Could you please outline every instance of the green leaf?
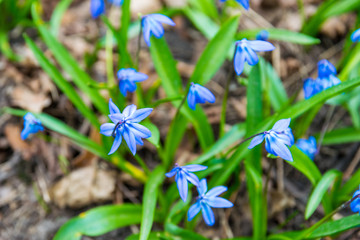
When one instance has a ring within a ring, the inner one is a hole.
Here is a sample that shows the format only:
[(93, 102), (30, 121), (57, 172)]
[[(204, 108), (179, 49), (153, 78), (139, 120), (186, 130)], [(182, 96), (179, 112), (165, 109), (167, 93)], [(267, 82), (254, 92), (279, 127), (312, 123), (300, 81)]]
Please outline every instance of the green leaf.
[(210, 17), (214, 19), (218, 19), (219, 18), (217, 9), (215, 5), (215, 2), (211, 0), (188, 0), (188, 1), (191, 5)]
[(50, 21), (50, 25), (51, 31), (54, 36), (57, 36), (58, 34), (61, 23), (62, 18), (65, 12), (68, 8), (70, 4), (71, 4), (73, 0), (61, 0), (57, 5), (52, 14)]
[(74, 82), (79, 88), (83, 92), (89, 97), (97, 109), (103, 114), (108, 114), (108, 104), (105, 100), (100, 94), (98, 90), (91, 87), (97, 84), (97, 82), (90, 78), (90, 76), (83, 70), (79, 67), (79, 63), (73, 58), (67, 50), (50, 32), (46, 27), (38, 14), (37, 9), (40, 3), (36, 2), (32, 6), (32, 16), (38, 30), (44, 41), (54, 55), (56, 59), (64, 70), (69, 74)]
[(208, 240), (210, 239), (206, 238), (203, 236), (194, 232), (181, 228), (175, 225), (170, 223), (166, 223), (165, 226), (165, 230), (171, 234), (176, 236), (180, 238), (180, 240), (190, 240), (188, 239), (197, 240)]
[(339, 177), (341, 173), (339, 171), (335, 170), (329, 170), (329, 171), (325, 173), (318, 183), (313, 191), (310, 196), (305, 210), (305, 219), (307, 220), (315, 211), (319, 205), (325, 194), (332, 183), (335, 179)]
[(98, 207), (88, 211), (80, 214), (77, 217), (73, 218), (63, 225), (56, 234), (53, 239), (56, 240), (78, 240), (82, 239), (82, 236), (99, 236), (119, 228), (122, 227), (140, 223), (142, 210), (141, 206), (130, 204), (124, 204), (122, 205), (111, 205)]
[(346, 128), (336, 129), (326, 133), (323, 140), (323, 145), (327, 145), (342, 144), (356, 142), (360, 142), (360, 129), (356, 129), (351, 127), (350, 128)]
[(266, 29), (253, 29), (240, 31), (237, 35), (237, 39), (241, 40), (242, 39), (244, 38), (255, 39), (257, 34), (261, 31), (264, 30), (268, 31), (269, 35), (269, 40), (276, 40), (293, 43), (297, 44), (308, 45), (319, 44), (320, 40), (311, 36), (301, 33), (290, 31), (290, 30), (274, 28), (270, 28)]
[(197, 83), (204, 85), (212, 78), (221, 66), (225, 60), (228, 52), (234, 40), (234, 36), (236, 32), (239, 22), (239, 16), (234, 16), (227, 21), (221, 28), (217, 33), (214, 38), (210, 40), (210, 41), (206, 47), (196, 65), (193, 73), (189, 81)]
[[(153, 61), (156, 69), (161, 79), (162, 85), (168, 97), (177, 96), (181, 94), (182, 84), (181, 78), (176, 68), (176, 64), (174, 59), (167, 44), (163, 38), (157, 39), (152, 36), (150, 50)], [(192, 111), (188, 106), (183, 106), (181, 109), (181, 113), (192, 123), (199, 138), (199, 141), (202, 148), (205, 149), (209, 146), (214, 142), (214, 138), (213, 131), (210, 125), (206, 115), (201, 107), (197, 107), (195, 111)], [(174, 101), (173, 105), (177, 107), (180, 103)]]
[(219, 25), (216, 23), (209, 17), (205, 14), (193, 8), (187, 7), (183, 10), (183, 11), (186, 16), (199, 31), (208, 39), (212, 39), (220, 29)]
[(145, 185), (143, 199), (143, 208), (141, 221), (140, 234), (140, 240), (147, 240), (150, 233), (154, 218), (155, 211), (157, 199), (159, 188), (165, 177), (165, 170), (163, 166), (159, 166), (152, 171), (147, 182)]
[(146, 139), (156, 147), (159, 148), (160, 146), (160, 132), (156, 125), (155, 125), (149, 121), (145, 121), (141, 123), (151, 131), (152, 136), (150, 138)]
[(360, 182), (360, 168), (358, 169), (357, 169), (355, 173), (352, 174), (351, 178), (347, 180), (347, 181), (340, 190), (338, 194), (337, 195), (338, 199), (345, 200), (349, 198), (349, 195), (351, 195), (359, 188)]
[(93, 126), (99, 129), (100, 124), (96, 116), (89, 107), (86, 106), (82, 99), (77, 93), (73, 87), (68, 81), (63, 78), (61, 74), (54, 65), (50, 63), (50, 62), (47, 58), (43, 53), (27, 35), (24, 35), (24, 38), (27, 44), (35, 56), (41, 66), (44, 70), (51, 78), (54, 82), (69, 99), (73, 103), (77, 110), (79, 110), (83, 115), (83, 116), (91, 122)]
[[(148, 240), (173, 240), (173, 238), (171, 238), (168, 236), (163, 232), (151, 232), (149, 235)], [(124, 240), (139, 240), (139, 238), (140, 234), (133, 234), (129, 236)]]

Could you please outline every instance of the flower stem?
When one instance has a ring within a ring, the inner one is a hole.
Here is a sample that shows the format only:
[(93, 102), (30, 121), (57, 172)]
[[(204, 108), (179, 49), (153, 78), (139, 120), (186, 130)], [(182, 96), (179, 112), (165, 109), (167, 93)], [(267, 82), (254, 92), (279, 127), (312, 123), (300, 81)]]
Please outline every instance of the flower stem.
[(233, 73), (232, 69), (229, 73), (226, 84), (225, 88), (225, 92), (223, 98), (222, 105), (222, 109), (220, 121), (220, 127), (219, 138), (220, 138), (224, 135), (225, 131), (226, 118), (227, 100), (228, 102), (229, 89), (230, 83), (232, 79)]
[(138, 37), (138, 43), (136, 55), (136, 61), (135, 65), (137, 70), (139, 69), (139, 61), (141, 46), (141, 37), (143, 29), (141, 21), (141, 17), (139, 14), (140, 22), (140, 31)]
[(234, 146), (230, 149), (229, 149), (225, 155), (225, 156), (229, 155), (232, 151), (239, 147), (240, 145), (253, 138), (262, 134), (264, 134), (264, 132), (263, 132), (256, 134), (245, 139), (244, 139), (238, 144)]
[(321, 131), (320, 136), (318, 141), (317, 150), (319, 153), (321, 145), (323, 141), (325, 134), (329, 126), (331, 118), (332, 118), (335, 108), (335, 107), (336, 106), (332, 105), (326, 116), (325, 122)]

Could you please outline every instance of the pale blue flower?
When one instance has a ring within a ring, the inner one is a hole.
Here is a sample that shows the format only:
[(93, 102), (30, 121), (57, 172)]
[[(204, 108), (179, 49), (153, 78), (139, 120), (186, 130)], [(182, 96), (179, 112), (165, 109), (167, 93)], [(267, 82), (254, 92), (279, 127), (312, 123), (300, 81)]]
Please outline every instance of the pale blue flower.
[(147, 79), (148, 77), (146, 74), (138, 72), (134, 69), (133, 68), (130, 68), (126, 69), (121, 69), (117, 72), (117, 76), (119, 80), (119, 88), (121, 93), (125, 96), (127, 96), (127, 92), (133, 92), (136, 90), (137, 86), (136, 87), (136, 82), (141, 82)]
[(40, 120), (36, 118), (33, 114), (28, 112), (28, 113), (25, 114), (23, 118), (24, 120), (24, 127), (21, 133), (21, 137), (23, 141), (24, 140), (28, 138), (29, 134), (33, 134), (38, 132), (40, 131), (44, 131), (44, 127), (42, 125)]
[(109, 108), (110, 112), (109, 117), (114, 123), (106, 123), (101, 125), (100, 129), (100, 133), (106, 136), (112, 136), (115, 138), (111, 149), (109, 155), (113, 153), (117, 150), (120, 145), (122, 141), (122, 137), (124, 138), (131, 152), (135, 155), (136, 153), (136, 144), (143, 145), (142, 138), (147, 138), (151, 137), (151, 131), (138, 123), (144, 119), (152, 112), (153, 108), (145, 108), (137, 110), (137, 107), (134, 105), (130, 105), (126, 107), (122, 113), (120, 111), (116, 105), (112, 101), (110, 98), (109, 103)]
[[(236, 0), (236, 2), (238, 2), (240, 4), (247, 10), (249, 9), (249, 0)], [(220, 0), (220, 2), (224, 2), (228, 0)]]
[(296, 146), (303, 152), (308, 156), (309, 156), (310, 159), (314, 160), (315, 156), (317, 152), (317, 148), (316, 139), (312, 136), (311, 136), (307, 139), (298, 139), (296, 143)]
[(196, 186), (199, 186), (199, 180), (198, 178), (193, 172), (201, 171), (207, 169), (207, 166), (199, 165), (195, 164), (183, 166), (178, 166), (178, 164), (175, 164), (175, 166), (170, 172), (165, 174), (168, 177), (173, 177), (175, 174), (175, 180), (177, 184), (178, 191), (181, 198), (184, 202), (186, 201), (188, 192), (188, 181)]
[(235, 71), (239, 76), (243, 71), (245, 62), (252, 66), (258, 63), (259, 59), (256, 53), (256, 52), (263, 51), (271, 51), (275, 49), (275, 47), (270, 43), (266, 41), (256, 40), (247, 40), (246, 38), (236, 42), (236, 46), (234, 60), (234, 67)]
[(273, 155), (278, 156), (284, 159), (284, 160), (293, 161), (293, 158), (290, 151), (287, 147), (291, 147), (294, 143), (294, 137), (290, 128), (289, 127), (291, 119), (289, 118), (287, 119), (283, 119), (276, 122), (271, 130), (262, 133), (254, 137), (251, 142), (248, 148), (251, 149), (262, 142), (265, 138), (265, 147), (268, 152)]
[(204, 87), (199, 84), (191, 83), (191, 84), (188, 95), (187, 96), (188, 106), (193, 110), (195, 110), (196, 104), (198, 103), (202, 104), (206, 102), (213, 103), (216, 101), (214, 94), (210, 92), (207, 88)]
[(227, 191), (227, 187), (223, 186), (219, 186), (215, 187), (208, 191), (207, 190), (207, 184), (206, 179), (202, 179), (197, 189), (199, 194), (196, 203), (191, 206), (188, 211), (188, 221), (191, 221), (201, 210), (202, 212), (203, 218), (206, 224), (210, 226), (213, 226), (215, 222), (215, 218), (214, 213), (211, 208), (228, 208), (233, 207), (233, 203), (226, 199), (217, 196)]
[(142, 17), (142, 21), (141, 22), (143, 29), (143, 33), (144, 39), (147, 45), (149, 46), (151, 45), (150, 40), (151, 35), (153, 35), (157, 38), (161, 38), (164, 34), (164, 29), (162, 25), (163, 24), (167, 24), (172, 26), (176, 25), (175, 24), (172, 19), (162, 14), (150, 14)]
[(359, 42), (360, 40), (360, 29), (358, 29), (354, 31), (351, 35), (351, 41), (354, 42)]

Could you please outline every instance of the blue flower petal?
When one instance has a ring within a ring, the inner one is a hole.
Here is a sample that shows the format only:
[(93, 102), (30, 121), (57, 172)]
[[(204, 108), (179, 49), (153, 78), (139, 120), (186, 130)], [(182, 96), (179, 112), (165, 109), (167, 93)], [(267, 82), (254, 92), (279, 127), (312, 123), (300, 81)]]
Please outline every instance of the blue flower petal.
[(251, 142), (249, 146), (248, 145), (248, 149), (251, 149), (262, 142), (264, 140), (265, 136), (265, 134), (261, 134), (261, 135), (254, 137)]
[(237, 75), (239, 75), (243, 72), (245, 61), (245, 55), (240, 52), (241, 51), (236, 51), (234, 58), (234, 65), (235, 73), (236, 71)]
[(143, 33), (144, 39), (147, 45), (150, 47), (151, 43), (150, 42), (151, 32), (150, 23), (149, 25), (148, 21), (146, 17), (143, 17), (142, 20), (143, 29)]
[(109, 155), (115, 152), (119, 147), (122, 141), (122, 137), (120, 131), (119, 132), (117, 129), (116, 134), (113, 144), (109, 153), (107, 154)]
[(104, 0), (91, 0), (90, 5), (90, 11), (93, 18), (97, 18), (104, 13), (105, 13), (105, 4)]
[(178, 172), (179, 168), (180, 167), (176, 167), (174, 168), (169, 172), (165, 174), (166, 176), (170, 178), (171, 177), (172, 177)]
[(117, 114), (110, 114), (108, 115), (109, 117), (113, 122), (114, 123), (116, 123), (124, 121), (125, 118), (123, 114), (119, 113), (115, 113)]
[(192, 165), (187, 165), (182, 167), (182, 168), (188, 170), (186, 171), (193, 172), (202, 171), (208, 168), (209, 167), (197, 164), (190, 164)]
[(137, 110), (128, 117), (127, 120), (131, 121), (133, 123), (137, 123), (141, 121), (147, 117), (148, 116), (149, 116), (153, 109), (151, 108), (145, 108)]
[(176, 174), (175, 180), (177, 184), (177, 186), (181, 199), (185, 202), (187, 198), (188, 190), (188, 186), (185, 174), (183, 172), (179, 171), (178, 174)]
[(272, 128), (272, 130), (278, 132), (282, 132), (286, 130), (289, 126), (290, 124), (291, 118), (286, 118), (288, 119), (282, 119), (276, 122)]
[(137, 154), (136, 153), (136, 142), (134, 134), (129, 130), (131, 129), (125, 128), (124, 129), (123, 136), (129, 148), (133, 155)]
[(226, 190), (227, 192), (227, 187), (223, 186), (218, 186), (216, 187), (215, 187), (208, 191), (205, 195), (208, 199), (209, 198), (215, 197), (225, 192)]
[(354, 31), (351, 35), (351, 41), (354, 42), (358, 42), (360, 39), (360, 29), (358, 29)]
[(156, 14), (151, 14), (152, 18), (159, 22), (173, 26), (175, 26), (176, 25), (174, 21), (170, 18), (165, 15), (161, 14), (158, 14), (154, 13)]
[(216, 197), (212, 198), (206, 199), (206, 203), (211, 207), (216, 208), (228, 208), (233, 207), (233, 203), (226, 199), (219, 197)]
[(200, 204), (198, 201), (190, 207), (188, 211), (188, 221), (190, 221), (200, 212), (201, 208)]
[(292, 163), (293, 159), (290, 151), (286, 145), (276, 140), (278, 139), (275, 138), (270, 136), (269, 139), (269, 140), (273, 154), (282, 158), (285, 160), (291, 161)]
[(115, 126), (115, 124), (113, 123), (105, 123), (101, 125), (100, 128), (100, 133), (106, 136), (111, 136), (114, 130)]
[(196, 104), (196, 98), (195, 93), (193, 89), (190, 89), (190, 90), (188, 94), (187, 99), (188, 105), (190, 109), (195, 110)]
[(110, 97), (109, 104), (109, 110), (110, 114), (114, 114), (121, 113), (117, 106), (113, 103), (112, 99)]
[(123, 111), (123, 115), (128, 119), (126, 120), (129, 120), (132, 114), (133, 115), (135, 113), (137, 108), (136, 105), (132, 104), (130, 105), (129, 105), (126, 107), (125, 108)]
[(199, 180), (198, 178), (195, 174), (190, 172), (184, 171), (184, 175), (186, 176), (187, 181), (191, 182), (193, 185), (198, 186), (199, 186), (200, 182), (199, 184)]
[(199, 195), (201, 196), (205, 194), (207, 190), (207, 183), (206, 179), (201, 179), (200, 182), (199, 186), (197, 188)]
[(249, 8), (249, 0), (235, 0), (244, 7), (244, 9), (248, 10)]
[(129, 123), (128, 125), (132, 132), (137, 136), (141, 138), (148, 138), (152, 135), (150, 130), (142, 125), (141, 125), (137, 123)]
[(251, 46), (249, 47), (255, 51), (273, 51), (275, 48), (275, 46), (269, 42), (260, 40), (251, 40), (253, 41), (248, 41), (248, 45)]
[(205, 204), (206, 203), (201, 203), (201, 206), (203, 218), (206, 224), (210, 226), (213, 226), (215, 222), (215, 217), (213, 212), (209, 205)]

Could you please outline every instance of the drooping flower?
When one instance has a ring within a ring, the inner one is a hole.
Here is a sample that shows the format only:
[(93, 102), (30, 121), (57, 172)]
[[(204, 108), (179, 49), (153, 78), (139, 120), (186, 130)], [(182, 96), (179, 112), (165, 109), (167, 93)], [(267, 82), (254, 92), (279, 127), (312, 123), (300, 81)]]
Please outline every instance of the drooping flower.
[(110, 112), (109, 117), (113, 123), (106, 123), (101, 125), (100, 129), (100, 133), (106, 136), (113, 136), (115, 139), (111, 149), (109, 155), (113, 153), (117, 150), (121, 143), (123, 137), (127, 144), (131, 152), (135, 155), (136, 153), (136, 144), (143, 145), (142, 138), (147, 138), (151, 137), (151, 131), (138, 123), (144, 119), (152, 112), (153, 108), (145, 108), (137, 110), (137, 107), (134, 105), (130, 105), (125, 108), (122, 113), (120, 111), (116, 105), (112, 101), (110, 98), (109, 103), (109, 108)]
[(150, 44), (150, 39), (151, 35), (153, 35), (157, 38), (161, 38), (164, 34), (164, 29), (162, 25), (163, 24), (167, 24), (173, 26), (176, 24), (168, 17), (162, 14), (150, 14), (142, 17), (142, 21), (141, 22), (143, 29), (143, 33), (144, 39), (147, 45), (150, 47), (151, 43)]
[(261, 30), (256, 36), (256, 40), (258, 40), (267, 41), (269, 37), (269, 32), (266, 30)]
[[(247, 10), (249, 9), (249, 0), (236, 0), (236, 2), (238, 2), (240, 4)], [(220, 2), (224, 2), (228, 0), (220, 0)]]
[[(90, 5), (90, 11), (93, 18), (97, 18), (101, 15), (105, 13), (105, 0), (91, 0)], [(123, 2), (123, 0), (108, 0), (108, 2), (116, 6), (121, 6)]]
[(317, 65), (318, 65), (318, 74), (319, 78), (326, 78), (331, 75), (336, 75), (337, 73), (337, 71), (335, 67), (332, 63), (325, 59), (323, 59), (319, 61)]
[(42, 125), (40, 120), (36, 118), (33, 114), (28, 112), (28, 113), (25, 114), (23, 118), (24, 120), (24, 127), (21, 133), (21, 139), (24, 140), (28, 138), (29, 134), (33, 134), (38, 132), (40, 131), (44, 131), (44, 127)]
[(270, 43), (266, 41), (256, 40), (247, 40), (246, 38), (236, 42), (236, 46), (234, 60), (234, 67), (235, 71), (239, 76), (243, 71), (245, 62), (252, 66), (258, 63), (259, 59), (256, 53), (256, 52), (263, 51), (271, 51), (275, 49), (275, 47)]
[(287, 119), (283, 119), (276, 122), (271, 130), (262, 133), (254, 137), (251, 142), (248, 148), (251, 149), (262, 142), (265, 137), (265, 148), (269, 153), (282, 158), (289, 161), (294, 161), (290, 151), (287, 147), (291, 147), (294, 143), (294, 138), (291, 130), (289, 127), (291, 119), (289, 118)]
[(317, 148), (316, 139), (312, 136), (311, 136), (307, 139), (298, 139), (296, 143), (296, 146), (303, 152), (308, 156), (309, 156), (310, 159), (314, 160), (315, 156), (317, 152)]
[(360, 195), (359, 197), (358, 195), (360, 194), (360, 189), (356, 191), (355, 191), (353, 195), (353, 199), (354, 198), (357, 196), (358, 196), (356, 199), (355, 199), (350, 203), (350, 207), (352, 211), (352, 212), (357, 213), (359, 213), (360, 215)]
[(303, 87), (304, 93), (304, 98), (307, 99), (308, 99), (314, 95), (322, 91), (323, 91), (323, 85), (321, 79), (317, 78), (316, 79), (308, 78), (305, 80), (304, 81)]
[(178, 166), (178, 164), (175, 164), (175, 166), (170, 172), (165, 174), (168, 177), (173, 177), (175, 174), (175, 180), (177, 184), (177, 186), (181, 199), (185, 202), (187, 198), (188, 190), (188, 181), (196, 186), (199, 186), (199, 180), (198, 178), (193, 172), (201, 171), (207, 169), (207, 166), (199, 165), (195, 164), (183, 166)]
[(202, 212), (203, 218), (206, 224), (210, 226), (214, 225), (215, 221), (214, 211), (210, 208), (228, 208), (233, 207), (233, 203), (226, 199), (217, 196), (227, 191), (227, 187), (223, 186), (219, 186), (215, 187), (208, 191), (207, 190), (207, 184), (206, 179), (202, 179), (197, 189), (199, 194), (196, 203), (191, 206), (188, 211), (188, 221), (191, 221), (201, 210)]
[(214, 94), (212, 93), (206, 88), (198, 84), (192, 82), (190, 87), (189, 92), (187, 96), (188, 106), (193, 110), (195, 110), (196, 104), (198, 103), (202, 104), (206, 102), (206, 101), (210, 103), (214, 103), (216, 99), (215, 98)]
[(360, 40), (360, 29), (358, 29), (354, 31), (351, 35), (351, 41), (354, 42), (359, 42)]
[(125, 96), (127, 96), (127, 92), (133, 92), (136, 90), (137, 86), (136, 87), (136, 82), (140, 82), (145, 80), (149, 77), (146, 74), (138, 72), (134, 69), (133, 68), (130, 68), (126, 69), (121, 69), (117, 72), (117, 76), (119, 80), (119, 88), (121, 93)]

